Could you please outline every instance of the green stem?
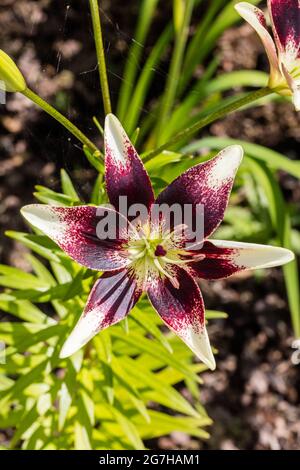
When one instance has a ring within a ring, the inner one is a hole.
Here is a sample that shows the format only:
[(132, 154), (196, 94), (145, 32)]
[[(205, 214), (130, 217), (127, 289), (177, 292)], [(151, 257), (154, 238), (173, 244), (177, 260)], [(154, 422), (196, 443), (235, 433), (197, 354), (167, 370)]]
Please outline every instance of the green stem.
[(168, 118), (174, 102), (180, 77), (180, 73), (183, 60), (183, 56), (188, 36), (188, 29), (194, 5), (194, 0), (189, 0), (185, 5), (184, 15), (180, 29), (177, 33), (176, 36), (175, 46), (168, 75), (166, 84), (157, 127), (157, 142), (161, 144), (160, 137), (162, 128)]
[(61, 124), (73, 134), (82, 144), (87, 146), (91, 151), (93, 153), (97, 152), (100, 156), (100, 152), (94, 143), (89, 140), (81, 131), (64, 116), (58, 111), (34, 92), (28, 88), (27, 88), (21, 93), (36, 104)]
[(89, 0), (93, 26), (95, 44), (98, 63), (98, 67), (104, 108), (105, 114), (111, 113), (111, 105), (109, 88), (108, 84), (106, 64), (105, 57), (102, 34), (101, 23), (99, 11), (98, 0)]
[(156, 149), (145, 154), (144, 162), (148, 161), (163, 151), (188, 138), (193, 136), (195, 134), (200, 130), (208, 125), (245, 106), (255, 101), (272, 93), (272, 91), (267, 87), (249, 93), (241, 98), (230, 104), (226, 105), (221, 109), (201, 119), (196, 123), (190, 127), (178, 133), (172, 138), (168, 141), (160, 146)]

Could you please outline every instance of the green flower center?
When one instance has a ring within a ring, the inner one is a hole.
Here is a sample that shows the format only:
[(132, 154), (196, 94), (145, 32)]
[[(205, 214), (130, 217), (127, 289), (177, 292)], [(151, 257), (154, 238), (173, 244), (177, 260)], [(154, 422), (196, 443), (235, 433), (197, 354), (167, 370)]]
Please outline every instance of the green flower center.
[(174, 231), (163, 234), (151, 233), (148, 230), (147, 235), (143, 235), (139, 238), (131, 240), (126, 247), (129, 258), (131, 262), (130, 266), (134, 271), (138, 280), (142, 283), (146, 283), (148, 279), (152, 275), (156, 276), (167, 277), (177, 289), (179, 286), (174, 274), (174, 266), (185, 265), (189, 263), (203, 259), (206, 256), (198, 254), (194, 256), (190, 253), (182, 249), (181, 242), (182, 237), (179, 232)]

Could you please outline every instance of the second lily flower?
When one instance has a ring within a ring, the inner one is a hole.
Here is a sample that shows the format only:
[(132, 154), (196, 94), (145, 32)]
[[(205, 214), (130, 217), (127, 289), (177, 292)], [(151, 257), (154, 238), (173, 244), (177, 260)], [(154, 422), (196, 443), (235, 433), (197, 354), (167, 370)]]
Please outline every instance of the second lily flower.
[(256, 31), (260, 37), (266, 50), (270, 64), (270, 71), (269, 88), (282, 95), (292, 95), (296, 110), (300, 111), (300, 4), (299, 0), (268, 0), (268, 9), (271, 21), (274, 38), (274, 41), (268, 30), (265, 15), (260, 9), (247, 2), (238, 3), (235, 7), (238, 12)]

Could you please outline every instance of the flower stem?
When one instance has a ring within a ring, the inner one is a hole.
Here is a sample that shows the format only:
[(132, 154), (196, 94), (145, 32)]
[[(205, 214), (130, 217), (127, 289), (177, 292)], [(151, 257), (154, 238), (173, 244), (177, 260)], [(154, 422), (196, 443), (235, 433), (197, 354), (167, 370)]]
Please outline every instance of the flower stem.
[(93, 26), (95, 44), (97, 57), (101, 89), (104, 108), (105, 114), (111, 113), (111, 105), (109, 88), (108, 83), (105, 56), (103, 42), (101, 25), (101, 21), (99, 11), (98, 0), (89, 0)]
[(176, 35), (175, 46), (167, 79), (160, 112), (160, 116), (158, 120), (157, 131), (157, 143), (160, 143), (160, 136), (161, 130), (168, 119), (170, 113), (174, 103), (176, 96), (177, 89), (180, 78), (180, 74), (183, 58), (185, 48), (188, 37), (188, 29), (195, 1), (191, 0), (185, 3), (182, 23), (179, 30)]
[(89, 140), (79, 129), (64, 116), (58, 111), (34, 92), (28, 88), (27, 88), (21, 93), (36, 104), (61, 124), (73, 134), (81, 143), (85, 145), (90, 149), (93, 154), (96, 152), (100, 155), (100, 151), (99, 150), (94, 143)]
[(184, 140), (191, 137), (203, 128), (219, 119), (220, 119), (244, 106), (249, 104), (255, 101), (272, 93), (272, 90), (266, 87), (255, 91), (251, 92), (239, 99), (238, 99), (232, 103), (226, 105), (221, 109), (201, 119), (190, 127), (178, 133), (172, 138), (168, 141), (160, 146), (156, 149), (145, 154), (144, 162), (147, 162), (157, 155), (163, 151)]

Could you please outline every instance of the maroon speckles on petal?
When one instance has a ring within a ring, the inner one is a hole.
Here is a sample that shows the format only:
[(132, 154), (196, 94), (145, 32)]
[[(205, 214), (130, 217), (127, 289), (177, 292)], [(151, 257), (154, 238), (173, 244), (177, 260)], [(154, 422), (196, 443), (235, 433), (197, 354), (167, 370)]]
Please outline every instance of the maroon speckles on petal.
[(59, 357), (69, 357), (89, 341), (100, 331), (118, 322), (124, 318), (135, 304), (139, 297), (141, 292), (137, 285), (135, 278), (132, 272), (123, 270), (118, 272), (104, 274), (95, 284), (89, 296), (85, 309), (78, 322), (63, 346)]
[(83, 317), (92, 315), (99, 319), (95, 324), (95, 333), (118, 322), (124, 318), (134, 306), (141, 294), (141, 290), (138, 286), (133, 272), (125, 270), (114, 273), (105, 273), (95, 284), (88, 299), (85, 309), (83, 313)]
[(149, 210), (154, 200), (154, 194), (150, 180), (142, 162), (121, 125), (115, 116), (108, 114), (105, 124), (105, 176), (108, 195), (111, 203), (119, 210), (119, 196), (127, 196), (127, 206), (129, 207), (135, 204), (144, 204)]
[(267, 26), (266, 19), (264, 14), (259, 8), (255, 8), (255, 13), (259, 21), (263, 27), (267, 28)]
[(215, 362), (209, 341), (205, 325), (205, 311), (202, 296), (199, 287), (186, 270), (177, 266), (174, 270), (174, 274), (178, 287), (174, 286), (169, 279), (157, 277), (156, 279), (147, 290), (149, 299), (153, 306), (166, 324), (171, 329), (182, 339), (198, 358), (204, 362), (207, 366), (213, 370), (215, 369)]
[(278, 46), (281, 51), (294, 51), (295, 55), (295, 58), (300, 57), (300, 5), (299, 0), (269, 0), (268, 3), (269, 8), (272, 19), (275, 38)]
[(152, 304), (167, 325), (178, 333), (184, 331), (188, 326), (193, 326), (196, 332), (200, 333), (204, 326), (204, 303), (199, 288), (188, 272), (181, 268), (175, 267), (173, 273), (180, 287), (176, 289), (167, 278), (162, 279), (158, 276), (149, 287), (147, 291), (150, 300)]
[(192, 262), (189, 266), (194, 275), (199, 278), (211, 280), (226, 278), (244, 269), (242, 267), (236, 265), (234, 260), (236, 255), (238, 254), (238, 250), (233, 248), (222, 248), (214, 245), (213, 242), (206, 241), (202, 249), (196, 253), (205, 255), (204, 259), (197, 262)]
[(116, 239), (100, 239), (97, 234), (97, 225), (106, 214), (108, 210), (116, 215), (115, 219), (118, 223), (118, 216), (113, 209), (109, 209), (103, 208), (103, 210), (90, 206), (66, 207), (59, 207), (41, 206), (40, 217), (45, 217), (43, 228), (44, 233), (54, 240), (69, 256), (79, 263), (91, 269), (102, 271), (119, 269), (126, 266), (129, 262), (126, 256), (126, 251), (122, 248), (127, 239), (125, 238), (126, 232), (122, 235), (120, 230), (116, 230)]
[(193, 205), (193, 215), (195, 220), (196, 214), (196, 205), (202, 204), (204, 208), (204, 238), (206, 238), (215, 231), (223, 219), (225, 210), (227, 206), (235, 175), (242, 158), (243, 153), (241, 147), (237, 146), (232, 146), (219, 153), (217, 157), (197, 166), (193, 167), (184, 173), (168, 186), (158, 197), (156, 203), (161, 204), (167, 203), (170, 207), (174, 204), (180, 204), (184, 211), (184, 204)]

